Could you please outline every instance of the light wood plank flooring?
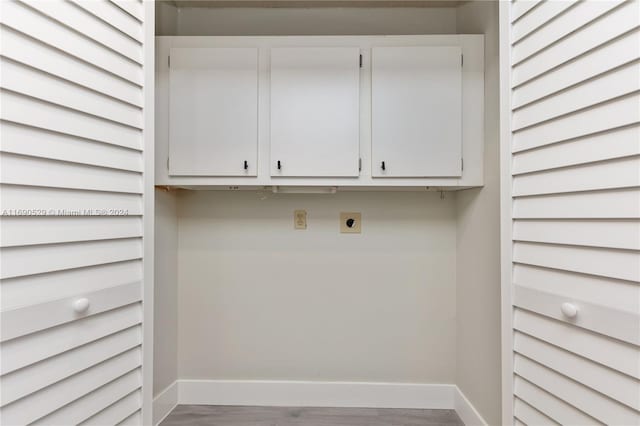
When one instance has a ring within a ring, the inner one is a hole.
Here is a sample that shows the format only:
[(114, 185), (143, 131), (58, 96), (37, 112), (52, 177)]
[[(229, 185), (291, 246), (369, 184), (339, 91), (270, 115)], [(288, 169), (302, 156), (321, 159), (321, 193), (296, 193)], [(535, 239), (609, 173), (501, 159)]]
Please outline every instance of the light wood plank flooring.
[(421, 425), (465, 426), (453, 410), (382, 409), (342, 408), (308, 408), (266, 407), (213, 406), (197, 405), (182, 405), (175, 408), (160, 426), (205, 426), (209, 425), (222, 426), (415, 426)]

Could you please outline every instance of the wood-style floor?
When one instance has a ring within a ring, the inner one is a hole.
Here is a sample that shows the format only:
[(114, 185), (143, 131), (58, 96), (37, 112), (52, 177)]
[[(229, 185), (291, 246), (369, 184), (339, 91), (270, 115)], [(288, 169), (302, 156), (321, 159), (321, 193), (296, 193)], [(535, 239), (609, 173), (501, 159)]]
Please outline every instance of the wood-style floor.
[(182, 405), (175, 408), (159, 426), (204, 426), (208, 425), (223, 426), (415, 426), (421, 425), (465, 426), (453, 410), (382, 409), (342, 408), (309, 408), (263, 407), (215, 406), (195, 405)]

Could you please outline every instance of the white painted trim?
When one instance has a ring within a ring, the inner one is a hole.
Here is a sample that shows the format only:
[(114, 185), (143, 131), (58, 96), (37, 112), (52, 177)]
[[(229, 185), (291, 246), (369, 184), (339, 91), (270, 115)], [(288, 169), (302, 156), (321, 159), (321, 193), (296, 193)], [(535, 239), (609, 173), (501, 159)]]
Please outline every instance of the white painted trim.
[(454, 404), (454, 408), (456, 412), (462, 421), (466, 426), (487, 426), (488, 424), (482, 417), (479, 413), (466, 397), (460, 389), (456, 385), (456, 390)]
[(155, 121), (155, 1), (144, 1), (144, 41), (143, 45), (144, 53), (143, 69), (144, 73), (144, 106), (143, 110), (144, 120), (143, 136), (144, 140), (144, 160), (143, 177), (144, 181), (143, 200), (144, 205), (143, 256), (143, 324), (142, 361), (142, 425), (153, 425), (153, 361), (154, 275), (154, 233), (155, 213), (154, 209), (155, 183), (155, 137), (154, 133)]
[(159, 425), (170, 413), (178, 404), (178, 385), (177, 381), (175, 381), (153, 399), (153, 425)]
[(499, 43), (500, 117), (500, 182), (501, 186), (500, 201), (501, 255), (501, 355), (502, 375), (501, 379), (502, 391), (501, 399), (502, 411), (502, 424), (509, 425), (514, 423), (513, 396), (514, 392), (513, 385), (513, 306), (512, 283), (513, 268), (512, 257), (513, 246), (512, 235), (513, 230), (512, 215), (512, 169), (511, 116), (511, 91), (510, 24), (511, 2), (505, 1), (499, 3)]
[(246, 381), (224, 380), (178, 380), (178, 404), (211, 405), (281, 406), (296, 407), (306, 406), (313, 407), (341, 407), (386, 408), (442, 409), (454, 409), (457, 390), (456, 386), (452, 384), (375, 383), (363, 382), (322, 382), (300, 381)]
[(458, 387), (451, 384), (380, 383), (360, 382), (267, 381), (205, 380), (178, 380), (161, 392), (153, 401), (153, 424), (158, 425), (178, 404), (189, 405), (230, 405), (241, 406), (336, 407), (386, 408), (431, 409), (454, 409), (466, 426), (487, 426), (487, 423)]

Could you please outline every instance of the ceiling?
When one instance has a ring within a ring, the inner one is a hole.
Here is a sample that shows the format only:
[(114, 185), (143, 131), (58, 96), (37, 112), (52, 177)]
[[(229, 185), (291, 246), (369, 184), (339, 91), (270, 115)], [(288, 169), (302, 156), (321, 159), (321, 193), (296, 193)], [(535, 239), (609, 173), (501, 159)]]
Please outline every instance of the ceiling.
[(169, 0), (169, 2), (180, 8), (186, 8), (203, 7), (207, 8), (224, 7), (332, 7), (440, 7), (456, 7), (468, 1), (456, 0), (270, 0), (266, 1), (248, 0)]

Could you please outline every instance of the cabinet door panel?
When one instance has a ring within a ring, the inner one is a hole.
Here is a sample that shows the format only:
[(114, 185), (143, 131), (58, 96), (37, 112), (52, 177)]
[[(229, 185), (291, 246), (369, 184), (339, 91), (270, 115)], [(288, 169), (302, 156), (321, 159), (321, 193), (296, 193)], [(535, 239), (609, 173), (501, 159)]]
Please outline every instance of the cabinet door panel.
[(359, 49), (355, 47), (325, 48), (272, 48), (271, 53), (271, 176), (359, 176)]
[(172, 48), (170, 52), (170, 114), (169, 171), (170, 175), (247, 176), (257, 176), (258, 76), (258, 52), (256, 48)]
[(461, 64), (461, 47), (425, 47), (379, 47), (372, 50), (372, 176), (379, 177), (449, 177), (461, 176), (462, 125)]

